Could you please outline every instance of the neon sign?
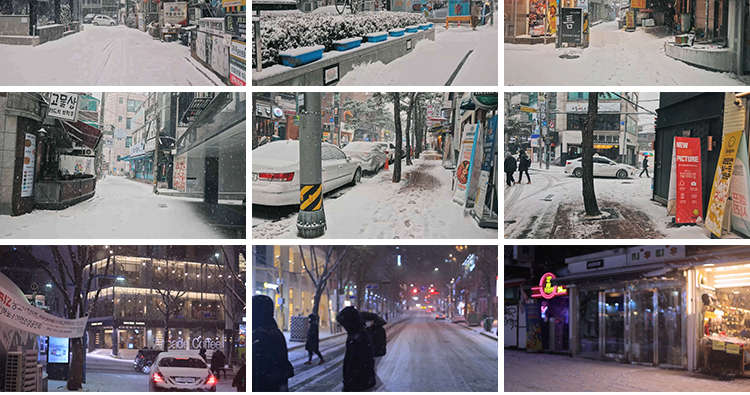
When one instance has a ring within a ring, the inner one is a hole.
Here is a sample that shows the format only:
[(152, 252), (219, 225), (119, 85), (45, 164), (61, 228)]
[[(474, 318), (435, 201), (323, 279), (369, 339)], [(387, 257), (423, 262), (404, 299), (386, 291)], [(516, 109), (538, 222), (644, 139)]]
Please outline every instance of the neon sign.
[(562, 286), (555, 286), (551, 284), (551, 280), (556, 278), (555, 274), (547, 272), (543, 275), (540, 280), (538, 287), (532, 287), (532, 297), (537, 298), (541, 297), (547, 299), (551, 299), (557, 296), (567, 295), (567, 289)]

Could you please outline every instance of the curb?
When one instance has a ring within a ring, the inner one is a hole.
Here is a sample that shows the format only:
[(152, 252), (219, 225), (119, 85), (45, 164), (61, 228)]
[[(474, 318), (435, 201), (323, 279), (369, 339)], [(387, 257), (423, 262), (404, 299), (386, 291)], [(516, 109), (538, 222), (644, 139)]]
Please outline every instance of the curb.
[[(344, 332), (329, 336), (324, 339), (319, 339), (319, 341), (322, 341), (339, 337), (343, 336), (347, 334), (348, 333), (344, 331)], [(299, 344), (291, 347), (288, 347), (288, 352), (291, 351), (306, 347), (305, 346), (305, 342), (303, 342)]]
[[(496, 341), (498, 341), (498, 338), (495, 337), (487, 334), (483, 330), (482, 332), (478, 332), (479, 334), (492, 339)], [(459, 324), (460, 327), (464, 328), (473, 332), (475, 332), (477, 331), (473, 331), (468, 325), (463, 325)]]

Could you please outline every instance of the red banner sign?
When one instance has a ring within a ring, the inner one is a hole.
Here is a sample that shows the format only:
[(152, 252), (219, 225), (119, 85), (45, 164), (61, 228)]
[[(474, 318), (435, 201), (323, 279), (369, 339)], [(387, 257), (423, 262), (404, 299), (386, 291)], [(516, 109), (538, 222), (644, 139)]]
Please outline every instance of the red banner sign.
[(701, 164), (700, 138), (675, 137), (676, 173), (676, 223), (696, 223), (697, 219), (703, 217), (702, 208)]

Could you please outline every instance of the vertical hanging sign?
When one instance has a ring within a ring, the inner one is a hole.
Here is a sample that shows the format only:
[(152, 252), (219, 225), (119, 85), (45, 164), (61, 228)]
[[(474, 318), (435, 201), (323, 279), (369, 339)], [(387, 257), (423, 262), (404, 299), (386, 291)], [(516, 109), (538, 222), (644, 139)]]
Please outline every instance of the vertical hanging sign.
[(748, 213), (750, 210), (750, 180), (748, 157), (747, 139), (743, 133), (740, 139), (739, 148), (734, 165), (733, 176), (731, 182), (732, 210), (732, 216), (731, 221), (732, 225), (732, 229), (750, 238), (750, 217)]
[(730, 193), (730, 185), (735, 161), (742, 136), (742, 130), (724, 134), (720, 157), (717, 166), (709, 202), (705, 223), (706, 228), (716, 236), (721, 237), (722, 228), (726, 204), (728, 198)]
[(697, 219), (702, 219), (702, 196), (700, 142), (700, 138), (675, 137), (676, 171), (676, 223), (696, 223)]
[(36, 149), (36, 137), (34, 134), (26, 133), (24, 144), (24, 154), (22, 170), (23, 170), (22, 182), (21, 197), (29, 197), (33, 196), (35, 167)]

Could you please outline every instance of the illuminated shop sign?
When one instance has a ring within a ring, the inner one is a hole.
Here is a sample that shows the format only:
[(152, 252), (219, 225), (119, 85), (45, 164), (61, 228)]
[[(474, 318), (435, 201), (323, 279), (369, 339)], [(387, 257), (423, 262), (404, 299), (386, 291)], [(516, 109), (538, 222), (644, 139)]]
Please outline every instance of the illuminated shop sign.
[(551, 280), (555, 279), (557, 277), (552, 273), (547, 272), (543, 275), (540, 280), (538, 287), (532, 287), (532, 297), (536, 298), (540, 298), (551, 299), (557, 296), (567, 296), (567, 289), (562, 286), (555, 286), (551, 284)]

